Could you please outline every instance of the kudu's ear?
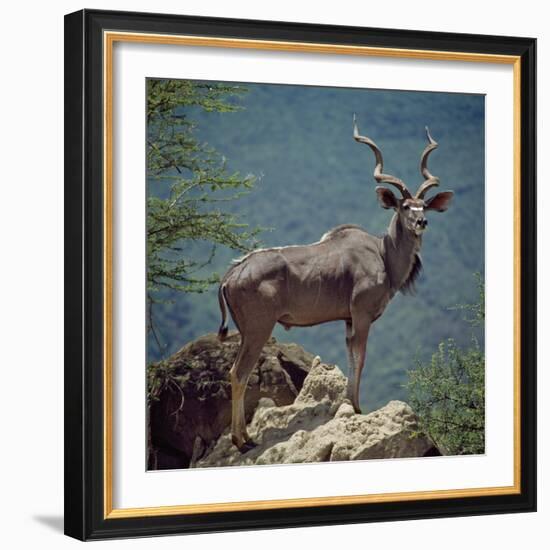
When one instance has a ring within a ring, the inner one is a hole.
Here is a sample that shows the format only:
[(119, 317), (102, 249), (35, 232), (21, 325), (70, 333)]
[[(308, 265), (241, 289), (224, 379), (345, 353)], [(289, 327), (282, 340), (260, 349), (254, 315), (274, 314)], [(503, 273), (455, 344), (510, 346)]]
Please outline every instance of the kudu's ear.
[(377, 196), (380, 204), (383, 208), (388, 209), (394, 208), (395, 210), (398, 206), (398, 201), (392, 191), (385, 187), (377, 186), (376, 189)]
[(434, 210), (439, 212), (443, 212), (447, 210), (453, 197), (454, 193), (451, 191), (445, 191), (437, 194), (426, 201), (424, 210)]

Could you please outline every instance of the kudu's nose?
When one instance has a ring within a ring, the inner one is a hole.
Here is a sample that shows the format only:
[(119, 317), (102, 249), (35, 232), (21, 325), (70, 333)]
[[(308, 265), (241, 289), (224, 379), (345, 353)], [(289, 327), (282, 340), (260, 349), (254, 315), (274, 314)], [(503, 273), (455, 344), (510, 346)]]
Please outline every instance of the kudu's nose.
[(427, 226), (428, 222), (429, 221), (425, 218), (419, 218), (418, 220), (417, 218), (416, 225), (419, 227), (424, 228)]

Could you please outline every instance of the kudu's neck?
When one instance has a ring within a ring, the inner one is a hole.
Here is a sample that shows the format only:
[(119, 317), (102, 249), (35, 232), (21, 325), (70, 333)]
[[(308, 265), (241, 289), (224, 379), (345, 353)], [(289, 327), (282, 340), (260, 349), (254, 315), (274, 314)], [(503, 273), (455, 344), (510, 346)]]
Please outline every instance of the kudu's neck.
[(421, 267), (420, 260), (417, 256), (420, 250), (422, 242), (422, 237), (416, 235), (404, 227), (397, 212), (395, 213), (389, 225), (387, 233), (384, 237), (384, 249), (386, 269), (391, 283), (392, 290), (394, 294), (403, 287), (407, 286), (408, 282), (415, 282), (410, 280), (411, 276), (414, 278)]

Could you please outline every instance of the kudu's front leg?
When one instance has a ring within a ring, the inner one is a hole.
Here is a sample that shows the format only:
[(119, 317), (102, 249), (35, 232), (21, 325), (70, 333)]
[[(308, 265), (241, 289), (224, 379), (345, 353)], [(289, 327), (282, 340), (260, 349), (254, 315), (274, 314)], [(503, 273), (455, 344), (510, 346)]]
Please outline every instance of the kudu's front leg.
[(348, 368), (347, 377), (348, 378), (346, 396), (350, 401), (352, 400), (354, 383), (355, 369), (355, 360), (351, 345), (352, 339), (352, 324), (351, 320), (346, 320), (346, 339), (347, 361)]
[(358, 318), (353, 318), (351, 324), (346, 322), (346, 340), (348, 351), (348, 359), (350, 374), (348, 381), (347, 395), (351, 401), (356, 413), (361, 414), (359, 402), (359, 392), (361, 379), (361, 375), (366, 359), (366, 348), (371, 321), (360, 317)]

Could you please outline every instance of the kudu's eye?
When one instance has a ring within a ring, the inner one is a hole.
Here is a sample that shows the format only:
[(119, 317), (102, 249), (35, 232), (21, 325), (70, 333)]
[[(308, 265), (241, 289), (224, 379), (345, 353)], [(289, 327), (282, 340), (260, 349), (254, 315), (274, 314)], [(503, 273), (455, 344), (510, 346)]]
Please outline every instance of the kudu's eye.
[(405, 210), (409, 210), (410, 208), (411, 207), (407, 204), (405, 204), (404, 206), (403, 204), (403, 209)]

